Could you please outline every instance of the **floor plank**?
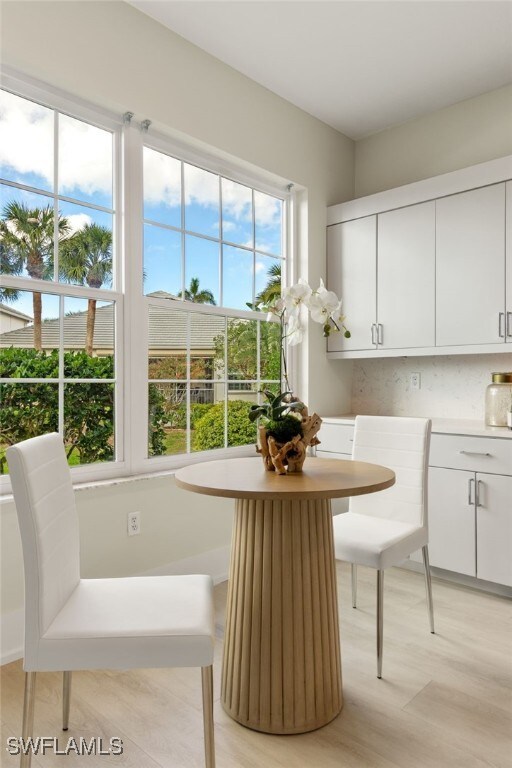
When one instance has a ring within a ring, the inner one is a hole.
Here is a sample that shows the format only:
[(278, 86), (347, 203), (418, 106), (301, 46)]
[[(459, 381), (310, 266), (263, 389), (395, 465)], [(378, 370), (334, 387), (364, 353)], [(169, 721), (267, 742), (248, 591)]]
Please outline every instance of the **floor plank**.
[[(358, 610), (351, 609), (349, 566), (340, 563), (337, 568), (343, 665), (344, 707), (340, 716), (319, 731), (298, 736), (274, 736), (253, 732), (230, 720), (219, 704), (223, 625), (227, 590), (226, 583), (216, 586), (215, 712), (217, 768), (443, 768), (512, 768), (512, 601), (434, 579), (436, 636), (429, 633), (422, 574), (396, 569), (386, 571), (385, 583), (383, 680), (377, 680), (375, 656), (375, 571), (358, 568)], [(202, 730), (200, 673), (194, 669), (82, 672), (73, 675), (70, 729), (66, 735), (60, 729), (62, 675), (51, 673), (38, 674), (35, 735), (58, 736), (61, 745), (69, 738), (101, 736), (105, 744), (113, 735), (123, 739), (123, 756), (56, 757), (50, 753), (33, 759), (33, 768), (79, 764), (92, 768), (109, 765), (127, 768), (201, 768), (204, 764)], [(0, 669), (1, 767), (14, 768), (20, 759), (6, 754), (6, 738), (20, 735), (24, 675), (19, 661)]]

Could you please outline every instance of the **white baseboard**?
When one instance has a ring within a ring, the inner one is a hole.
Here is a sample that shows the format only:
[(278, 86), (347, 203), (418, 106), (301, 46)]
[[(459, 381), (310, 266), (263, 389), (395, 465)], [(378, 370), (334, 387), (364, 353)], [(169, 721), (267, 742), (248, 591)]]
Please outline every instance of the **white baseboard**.
[[(203, 573), (211, 575), (215, 585), (228, 579), (230, 546), (225, 546), (155, 568), (135, 575), (151, 576), (156, 575), (169, 575)], [(0, 666), (22, 658), (23, 654), (24, 620), (24, 608), (1, 615), (0, 650)]]

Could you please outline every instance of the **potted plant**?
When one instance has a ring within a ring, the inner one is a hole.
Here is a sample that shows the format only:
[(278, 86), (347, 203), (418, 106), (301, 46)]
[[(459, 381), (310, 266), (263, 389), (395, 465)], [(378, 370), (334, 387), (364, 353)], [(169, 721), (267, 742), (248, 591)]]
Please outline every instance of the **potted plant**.
[(301, 471), (305, 460), (307, 447), (316, 445), (320, 442), (316, 436), (321, 426), (322, 420), (316, 413), (310, 416), (306, 405), (293, 395), (289, 384), (286, 355), (287, 345), (293, 346), (301, 342), (305, 331), (305, 324), (301, 316), (308, 309), (312, 319), (323, 325), (323, 334), (326, 338), (333, 331), (343, 331), (346, 338), (351, 336), (344, 324), (344, 317), (341, 313), (341, 303), (336, 294), (326, 289), (322, 281), (315, 292), (302, 278), (298, 283), (285, 290), (282, 296), (267, 307), (269, 322), (279, 318), (281, 333), (281, 381), (285, 382), (286, 390), (277, 394), (263, 389), (264, 403), (252, 405), (249, 417), (252, 421), (258, 421), (259, 443), (257, 450), (262, 456), (266, 470), (282, 474)]

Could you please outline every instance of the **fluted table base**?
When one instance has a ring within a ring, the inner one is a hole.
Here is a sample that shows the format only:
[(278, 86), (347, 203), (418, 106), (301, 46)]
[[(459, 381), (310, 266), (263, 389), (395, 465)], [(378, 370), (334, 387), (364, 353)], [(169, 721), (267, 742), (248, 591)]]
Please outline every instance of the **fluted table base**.
[(221, 697), (222, 706), (232, 718), (249, 728), (275, 734), (293, 734), (314, 730), (330, 722), (342, 709), (341, 666), (339, 640), (337, 596), (330, 501), (326, 499), (282, 501), (243, 499), (236, 502), (226, 622)]

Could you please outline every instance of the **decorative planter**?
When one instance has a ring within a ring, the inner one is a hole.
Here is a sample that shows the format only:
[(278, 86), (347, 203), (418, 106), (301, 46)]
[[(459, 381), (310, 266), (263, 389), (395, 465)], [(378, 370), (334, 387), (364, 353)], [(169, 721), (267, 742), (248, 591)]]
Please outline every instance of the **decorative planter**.
[(269, 435), (265, 426), (258, 426), (259, 437), (257, 451), (261, 454), (265, 468), (269, 471), (274, 471), (279, 475), (302, 472), (308, 446), (317, 446), (320, 442), (316, 436), (322, 424), (321, 418), (315, 413), (309, 417), (307, 406), (301, 412), (301, 418), (302, 435), (298, 434), (286, 442), (278, 442), (273, 436)]

